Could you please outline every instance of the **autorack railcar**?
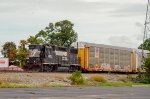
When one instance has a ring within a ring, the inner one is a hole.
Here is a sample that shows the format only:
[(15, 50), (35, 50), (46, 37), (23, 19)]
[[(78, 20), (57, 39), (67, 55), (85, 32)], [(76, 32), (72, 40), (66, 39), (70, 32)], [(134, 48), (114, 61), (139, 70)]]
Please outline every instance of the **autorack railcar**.
[[(140, 68), (141, 64), (142, 66), (141, 60), (142, 62), (141, 50), (137, 50), (130, 48), (121, 47), (106, 45), (100, 44), (88, 43), (84, 43), (83, 46), (78, 48), (78, 55), (79, 63), (81, 66), (82, 70), (87, 71), (99, 71), (116, 72), (137, 72), (137, 68)], [(144, 51), (145, 58), (147, 55), (148, 51)]]

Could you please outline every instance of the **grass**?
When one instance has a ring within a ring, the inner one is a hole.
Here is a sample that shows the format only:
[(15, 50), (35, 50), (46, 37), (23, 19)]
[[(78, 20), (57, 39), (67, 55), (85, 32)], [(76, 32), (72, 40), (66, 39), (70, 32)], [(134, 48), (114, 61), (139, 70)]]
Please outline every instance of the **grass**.
[(142, 86), (141, 87), (145, 86), (146, 87), (150, 87), (150, 84), (146, 84), (136, 83), (102, 83), (97, 86), (104, 86), (117, 87), (135, 87), (138, 86), (136, 87), (140, 86), (138, 87)]
[(108, 82), (101, 76), (97, 75), (93, 76), (91, 76), (89, 80), (92, 81), (104, 83)]
[(105, 86), (118, 87), (132, 87), (133, 84), (131, 83), (102, 83), (97, 86)]
[(36, 86), (27, 85), (15, 84), (11, 84), (5, 83), (7, 84), (2, 84), (1, 83), (0, 88), (36, 88)]
[(143, 87), (141, 86), (145, 87), (143, 86), (147, 87), (150, 87), (150, 84), (144, 84), (140, 83), (136, 83), (132, 85), (134, 87), (139, 86)]
[(127, 81), (125, 77), (119, 77), (118, 80), (123, 82), (126, 83)]
[(15, 84), (11, 83), (13, 84), (8, 83), (4, 84), (0, 84), (0, 88), (43, 88), (56, 87), (66, 87), (68, 86), (56, 84), (52, 85), (38, 85), (40, 86), (31, 85), (19, 84)]
[[(141, 87), (139, 86), (144, 87), (150, 87), (150, 84), (146, 84), (136, 83), (120, 83), (117, 82), (113, 83), (101, 83), (94, 85), (87, 84), (83, 85), (78, 85), (68, 86), (71, 87), (79, 87), (84, 86), (82, 87), (87, 86), (96, 86), (101, 87), (101, 86), (116, 87)], [(15, 84), (11, 83), (1, 83), (0, 86), (0, 88), (45, 88), (58, 87), (58, 88), (61, 87), (69, 87), (64, 85), (59, 84), (47, 85), (41, 85), (37, 86), (31, 85)]]

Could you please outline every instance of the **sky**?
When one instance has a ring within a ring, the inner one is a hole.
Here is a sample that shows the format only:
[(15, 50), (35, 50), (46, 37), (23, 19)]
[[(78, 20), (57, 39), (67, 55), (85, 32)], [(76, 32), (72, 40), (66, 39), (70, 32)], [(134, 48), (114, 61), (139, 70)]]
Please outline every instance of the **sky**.
[(25, 40), (31, 35), (35, 35), (41, 30), (45, 28), (48, 24), (52, 22), (56, 22), (64, 20), (70, 20), (74, 25), (74, 29), (78, 34), (78, 41), (81, 41), (94, 43), (111, 45), (125, 47), (133, 48), (137, 48), (142, 42), (144, 23), (145, 19), (146, 9), (147, 0), (0, 0), (0, 35), (1, 33), (0, 40), (0, 50), (3, 44), (8, 41), (13, 41), (18, 45), (20, 40)]

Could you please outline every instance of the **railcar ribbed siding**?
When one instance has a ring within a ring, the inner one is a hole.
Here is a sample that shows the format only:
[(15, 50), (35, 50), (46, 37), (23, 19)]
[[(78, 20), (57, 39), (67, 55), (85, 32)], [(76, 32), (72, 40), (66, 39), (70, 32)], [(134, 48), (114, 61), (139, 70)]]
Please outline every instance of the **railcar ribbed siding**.
[(131, 55), (133, 52), (133, 50), (129, 48), (118, 47), (114, 46), (116, 47), (105, 45), (107, 46), (99, 44), (94, 44), (88, 43), (90, 44), (85, 45), (84, 51), (84, 55), (81, 55), (80, 53), (79, 57), (83, 60), (79, 60), (82, 61), (79, 63), (83, 63), (80, 65), (85, 68), (84, 69), (91, 71), (107, 71), (130, 72), (132, 71), (132, 66), (136, 65), (134, 63), (135, 60), (131, 57), (134, 57)]

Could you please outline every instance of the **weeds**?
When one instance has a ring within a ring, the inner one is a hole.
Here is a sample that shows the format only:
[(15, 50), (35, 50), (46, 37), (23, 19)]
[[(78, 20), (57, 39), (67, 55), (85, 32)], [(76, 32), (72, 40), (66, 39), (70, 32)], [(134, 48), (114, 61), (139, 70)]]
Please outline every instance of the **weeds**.
[(74, 85), (84, 85), (85, 83), (84, 79), (82, 75), (81, 71), (76, 71), (72, 73), (72, 75), (68, 78), (71, 80), (71, 84)]
[(106, 86), (119, 87), (132, 87), (133, 84), (131, 83), (102, 83), (98, 85), (101, 86)]
[(106, 83), (107, 82), (102, 76), (96, 75), (89, 78), (91, 79), (89, 80), (97, 82)]
[(127, 81), (125, 77), (119, 77), (118, 80), (123, 82), (126, 83)]

